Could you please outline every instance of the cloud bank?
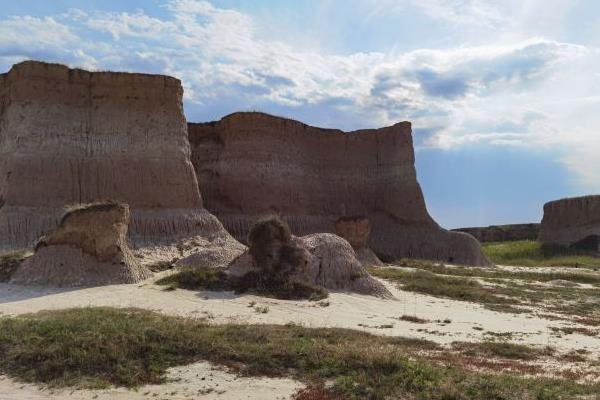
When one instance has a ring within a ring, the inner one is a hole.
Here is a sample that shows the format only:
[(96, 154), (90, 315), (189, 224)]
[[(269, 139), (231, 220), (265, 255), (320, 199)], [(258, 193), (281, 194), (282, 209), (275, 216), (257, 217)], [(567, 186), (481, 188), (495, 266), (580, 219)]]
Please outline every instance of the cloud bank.
[[(482, 39), (462, 46), (418, 49), (401, 52), (395, 50), (329, 54), (292, 45), (275, 37), (262, 37), (252, 16), (236, 10), (219, 8), (204, 0), (173, 0), (165, 3), (159, 17), (140, 10), (128, 12), (106, 12), (72, 9), (61, 14), (44, 16), (8, 16), (0, 20), (0, 65), (5, 71), (13, 63), (29, 58), (60, 62), (91, 69), (125, 70), (174, 75), (182, 79), (185, 90), (186, 113), (190, 119), (215, 118), (237, 110), (257, 109), (298, 118), (312, 124), (353, 129), (391, 124), (403, 120), (412, 120), (417, 146), (449, 149), (475, 144), (558, 150), (565, 165), (578, 175), (580, 185), (590, 191), (600, 191), (600, 117), (597, 111), (600, 101), (600, 74), (596, 73), (600, 55), (598, 48), (531, 34), (523, 27), (532, 22), (528, 6), (515, 18), (505, 9), (472, 1), (379, 1), (364, 18), (374, 21), (381, 12), (404, 12), (408, 6), (440, 24), (450, 24)], [(556, 14), (541, 15), (539, 24), (554, 22)], [(567, 6), (560, 1), (559, 10)]]

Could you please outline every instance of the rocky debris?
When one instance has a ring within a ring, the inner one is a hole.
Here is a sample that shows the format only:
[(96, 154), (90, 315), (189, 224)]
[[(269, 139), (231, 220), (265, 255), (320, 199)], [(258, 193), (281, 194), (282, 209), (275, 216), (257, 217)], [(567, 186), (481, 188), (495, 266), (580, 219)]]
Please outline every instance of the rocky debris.
[(33, 255), (25, 260), (13, 275), (10, 283), (61, 286), (94, 286), (123, 283), (135, 283), (150, 277), (152, 272), (141, 266), (128, 245), (127, 234), (130, 218), (130, 212), (127, 204), (106, 202), (78, 206), (67, 211), (57, 228), (50, 232), (39, 241)]
[(487, 227), (472, 227), (453, 229), (454, 232), (463, 232), (471, 235), (476, 238), (479, 242), (498, 242), (509, 241), (532, 240), (537, 240), (539, 234), (540, 224), (538, 223), (528, 223), (526, 224), (492, 225)]
[(182, 86), (179, 80), (168, 76), (109, 72), (90, 72), (61, 65), (26, 61), (13, 66), (8, 73), (0, 75), (0, 251), (31, 246), (41, 236), (58, 225), (65, 205), (114, 199), (129, 204), (131, 211), (130, 239), (134, 246), (167, 245), (193, 236), (201, 236), (210, 240), (229, 236), (217, 219), (203, 208), (195, 172), (191, 163), (186, 121), (182, 109)]
[(197, 237), (186, 241), (179, 246), (182, 253), (187, 253), (186, 256), (178, 260), (175, 264), (176, 267), (208, 267), (212, 268), (225, 267), (231, 262), (247, 250), (247, 247), (230, 237), (225, 239), (221, 238), (215, 241), (211, 242), (201, 237)]
[(268, 219), (259, 222), (261, 232), (253, 237), (252, 232), (257, 232), (254, 227), (249, 239), (250, 248), (233, 262), (228, 269), (228, 274), (233, 277), (240, 278), (249, 273), (254, 273), (271, 275), (276, 274), (284, 276), (289, 280), (334, 290), (340, 290), (385, 297), (392, 297), (390, 293), (381, 283), (370, 276), (356, 257), (352, 248), (348, 242), (337, 235), (326, 233), (308, 235), (303, 237), (295, 237), (290, 234), (289, 229), (284, 223)]
[(472, 236), (460, 233), (448, 232), (437, 225), (427, 212), (424, 200), (416, 175), (410, 122), (402, 122), (389, 127), (344, 133), (340, 130), (315, 128), (296, 121), (255, 112), (244, 112), (230, 115), (219, 121), (201, 124), (187, 124), (192, 148), (192, 161), (202, 185), (205, 206), (221, 220), (230, 233), (239, 240), (244, 241), (253, 223), (259, 216), (271, 213), (281, 215), (297, 236), (323, 232), (336, 233), (335, 224), (340, 218), (361, 215), (368, 219), (372, 228), (368, 245), (384, 262), (404, 257), (431, 259), (460, 264), (485, 266), (490, 265), (479, 244)]
[(371, 229), (370, 221), (366, 217), (357, 216), (355, 217), (344, 217), (337, 220), (334, 225), (336, 234), (341, 237), (347, 240), (354, 250), (358, 259), (364, 267), (383, 264), (372, 250), (368, 246)]
[(540, 229), (539, 240), (546, 245), (556, 245), (564, 247), (600, 252), (600, 195), (579, 197), (563, 199), (549, 202), (544, 205), (544, 214)]

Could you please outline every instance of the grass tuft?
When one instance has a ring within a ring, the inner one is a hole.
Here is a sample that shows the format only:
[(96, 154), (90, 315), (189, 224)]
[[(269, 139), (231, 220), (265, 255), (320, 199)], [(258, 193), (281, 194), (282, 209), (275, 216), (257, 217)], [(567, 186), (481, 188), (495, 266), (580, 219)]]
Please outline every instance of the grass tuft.
[(169, 287), (193, 290), (228, 291), (233, 291), (237, 293), (251, 293), (272, 298), (293, 300), (306, 299), (317, 301), (328, 297), (328, 292), (323, 288), (290, 279), (277, 279), (264, 273), (251, 272), (239, 278), (230, 277), (221, 269), (205, 267), (187, 267), (181, 271), (158, 280), (157, 284)]
[(452, 348), (461, 352), (465, 355), (471, 357), (498, 357), (511, 359), (528, 360), (532, 360), (552, 354), (554, 350), (550, 348), (539, 349), (534, 347), (507, 342), (485, 341), (483, 342), (474, 343), (468, 342), (456, 342), (452, 343)]

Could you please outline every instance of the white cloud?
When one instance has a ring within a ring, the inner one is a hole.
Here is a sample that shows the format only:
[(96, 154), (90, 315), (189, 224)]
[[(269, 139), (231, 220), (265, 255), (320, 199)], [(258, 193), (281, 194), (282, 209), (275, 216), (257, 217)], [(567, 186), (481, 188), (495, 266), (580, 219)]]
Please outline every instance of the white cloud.
[[(211, 107), (228, 112), (262, 106), (294, 116), (296, 110), (307, 109), (316, 110), (307, 122), (349, 128), (386, 125), (407, 119), (413, 121), (416, 134), (427, 132), (426, 138), (417, 138), (418, 145), (448, 148), (476, 143), (562, 149), (564, 163), (581, 175), (581, 184), (591, 189), (600, 189), (600, 174), (597, 162), (600, 151), (598, 107), (599, 103), (600, 77), (596, 72), (600, 55), (596, 49), (536, 36), (515, 35), (522, 20), (532, 24), (530, 1), (525, 3), (515, 17), (491, 3), (471, 1), (427, 1), (397, 3), (401, 7), (418, 7), (431, 18), (487, 30), (498, 34), (498, 41), (488, 39), (484, 44), (442, 49), (421, 49), (398, 54), (378, 52), (331, 55), (294, 47), (275, 38), (258, 38), (252, 17), (238, 11), (218, 8), (206, 1), (176, 0), (167, 3), (164, 17), (149, 16), (142, 11), (128, 13), (86, 12), (74, 9), (61, 15), (44, 17), (11, 17), (0, 21), (0, 66), (26, 58), (40, 58), (93, 68), (165, 73), (177, 76), (183, 80), (188, 110)], [(557, 18), (555, 13), (548, 12), (541, 18), (540, 27)]]

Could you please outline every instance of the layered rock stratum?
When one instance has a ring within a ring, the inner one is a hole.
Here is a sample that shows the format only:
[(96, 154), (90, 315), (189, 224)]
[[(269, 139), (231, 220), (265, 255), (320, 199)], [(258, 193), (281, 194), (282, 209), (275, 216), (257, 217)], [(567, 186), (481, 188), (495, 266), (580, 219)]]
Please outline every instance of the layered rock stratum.
[(540, 228), (540, 223), (528, 223), (525, 224), (493, 225), (485, 227), (470, 227), (454, 229), (451, 231), (468, 233), (476, 238), (479, 242), (497, 242), (508, 241), (531, 240), (537, 240)]
[(52, 230), (38, 242), (34, 254), (23, 262), (12, 277), (11, 282), (19, 284), (31, 284), (61, 286), (92, 286), (125, 283), (135, 283), (150, 277), (152, 273), (141, 265), (129, 247), (127, 233), (130, 220), (130, 211), (128, 205), (124, 204), (106, 202), (79, 206), (66, 212), (57, 228)]
[(422, 192), (417, 180), (410, 122), (402, 122), (389, 127), (348, 132), (312, 127), (296, 121), (255, 112), (234, 113), (216, 122), (187, 125), (192, 149), (192, 160), (201, 184), (206, 207), (221, 220), (231, 234), (243, 241), (254, 221), (262, 215), (276, 213), (283, 217), (297, 236), (323, 232), (335, 232), (335, 222), (342, 217), (363, 216), (369, 220), (372, 228), (368, 246), (386, 261), (402, 257), (423, 258), (470, 265), (490, 265), (478, 242), (469, 234), (449, 232), (439, 227), (427, 212)]
[(211, 241), (220, 238), (227, 241), (230, 237), (217, 219), (203, 208), (196, 176), (191, 162), (186, 122), (182, 107), (182, 86), (178, 79), (166, 76), (131, 73), (91, 72), (55, 64), (27, 61), (13, 66), (8, 73), (0, 75), (0, 250), (28, 247), (49, 230), (57, 226), (65, 205), (94, 202), (109, 199), (127, 203), (131, 208), (130, 240), (137, 246), (169, 243), (179, 239), (198, 235)]
[(545, 244), (584, 249), (585, 250), (600, 251), (600, 195), (590, 195), (581, 197), (567, 198), (549, 202), (544, 205), (544, 213), (540, 229), (539, 240)]

